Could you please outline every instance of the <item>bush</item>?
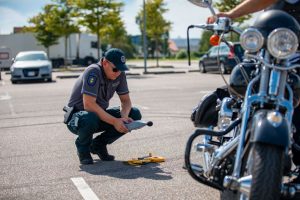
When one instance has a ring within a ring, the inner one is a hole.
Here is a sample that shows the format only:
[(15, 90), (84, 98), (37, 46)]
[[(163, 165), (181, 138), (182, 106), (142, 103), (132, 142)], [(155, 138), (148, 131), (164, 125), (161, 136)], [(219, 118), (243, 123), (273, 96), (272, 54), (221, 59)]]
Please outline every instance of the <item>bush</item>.
[(187, 58), (187, 54), (186, 50), (183, 50), (183, 49), (179, 51), (176, 55), (176, 59), (183, 59)]
[(191, 55), (192, 58), (200, 58), (203, 54), (199, 52), (192, 52)]

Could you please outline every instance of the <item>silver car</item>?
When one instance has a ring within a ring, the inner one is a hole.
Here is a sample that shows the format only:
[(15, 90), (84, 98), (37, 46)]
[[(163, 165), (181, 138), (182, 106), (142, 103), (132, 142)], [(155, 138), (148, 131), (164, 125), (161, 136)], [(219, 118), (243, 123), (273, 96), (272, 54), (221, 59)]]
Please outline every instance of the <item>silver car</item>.
[(51, 61), (48, 60), (47, 54), (43, 51), (24, 51), (18, 53), (15, 59), (13, 59), (13, 63), (11, 67), (10, 66), (11, 76), (11, 81), (14, 85), (17, 81), (34, 80), (42, 80), (51, 82), (52, 80), (52, 66)]

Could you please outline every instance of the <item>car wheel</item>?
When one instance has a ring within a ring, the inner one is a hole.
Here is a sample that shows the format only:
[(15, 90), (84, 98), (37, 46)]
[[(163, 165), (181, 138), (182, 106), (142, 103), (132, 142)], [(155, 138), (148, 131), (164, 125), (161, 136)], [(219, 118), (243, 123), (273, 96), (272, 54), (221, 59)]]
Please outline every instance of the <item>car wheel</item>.
[(199, 62), (199, 69), (201, 73), (206, 73), (205, 67), (203, 63), (204, 62)]
[(16, 82), (18, 81), (13, 81), (12, 79), (11, 83), (14, 84), (18, 83)]
[(84, 60), (84, 65), (88, 66), (94, 63), (94, 61), (95, 63), (94, 58), (90, 57), (86, 57)]
[(227, 71), (225, 67), (224, 63), (220, 63), (220, 69), (222, 74), (227, 74)]
[(48, 78), (50, 79), (47, 79), (47, 82), (52, 82), (52, 78)]

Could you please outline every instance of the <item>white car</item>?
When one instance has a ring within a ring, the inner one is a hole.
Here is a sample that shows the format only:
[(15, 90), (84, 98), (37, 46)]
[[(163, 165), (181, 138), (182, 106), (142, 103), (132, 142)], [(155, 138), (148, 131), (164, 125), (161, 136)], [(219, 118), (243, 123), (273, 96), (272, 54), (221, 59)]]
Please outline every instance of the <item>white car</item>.
[(11, 74), (11, 81), (14, 85), (17, 81), (34, 80), (42, 80), (51, 82), (52, 80), (52, 64), (50, 60), (48, 59), (47, 54), (43, 51), (24, 51), (18, 53), (15, 59), (13, 59), (13, 63), (10, 68)]

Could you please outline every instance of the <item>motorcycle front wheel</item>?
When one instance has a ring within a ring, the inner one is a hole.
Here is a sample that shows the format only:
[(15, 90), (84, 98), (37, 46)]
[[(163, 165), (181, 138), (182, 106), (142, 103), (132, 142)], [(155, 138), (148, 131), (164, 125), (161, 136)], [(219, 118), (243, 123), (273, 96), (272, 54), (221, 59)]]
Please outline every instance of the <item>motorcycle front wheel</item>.
[(249, 200), (279, 200), (280, 198), (281, 187), (283, 171), (284, 159), (284, 148), (277, 146), (268, 144), (258, 143), (254, 143), (252, 147), (252, 155), (251, 152), (248, 159), (252, 159), (252, 162), (246, 163), (249, 164), (248, 168), (252, 176), (252, 181), (250, 195)]
[(242, 199), (257, 200), (279, 200), (280, 198), (281, 187), (284, 161), (284, 149), (277, 146), (266, 144), (256, 143), (252, 145), (251, 152), (247, 160), (247, 165), (242, 174), (252, 174), (252, 181), (250, 194), (248, 198), (244, 195), (238, 192), (235, 192), (228, 190), (221, 192), (220, 199), (223, 200), (238, 200)]

